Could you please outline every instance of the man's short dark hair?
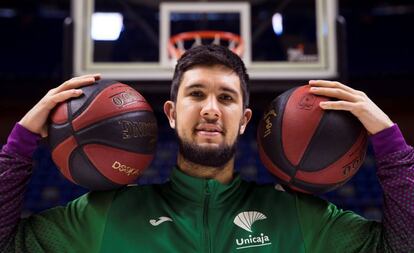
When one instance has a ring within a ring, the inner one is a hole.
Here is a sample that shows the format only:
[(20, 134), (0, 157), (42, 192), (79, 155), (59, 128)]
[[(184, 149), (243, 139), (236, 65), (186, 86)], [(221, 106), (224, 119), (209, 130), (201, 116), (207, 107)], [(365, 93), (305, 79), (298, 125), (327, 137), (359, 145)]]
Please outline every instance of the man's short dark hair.
[(222, 65), (234, 71), (239, 77), (243, 98), (243, 108), (247, 108), (249, 101), (249, 90), (248, 85), (249, 77), (247, 73), (246, 68), (241, 58), (226, 47), (218, 45), (200, 45), (186, 51), (178, 61), (176, 65), (171, 87), (170, 98), (173, 102), (176, 102), (178, 90), (183, 76), (185, 72), (197, 66), (207, 66)]

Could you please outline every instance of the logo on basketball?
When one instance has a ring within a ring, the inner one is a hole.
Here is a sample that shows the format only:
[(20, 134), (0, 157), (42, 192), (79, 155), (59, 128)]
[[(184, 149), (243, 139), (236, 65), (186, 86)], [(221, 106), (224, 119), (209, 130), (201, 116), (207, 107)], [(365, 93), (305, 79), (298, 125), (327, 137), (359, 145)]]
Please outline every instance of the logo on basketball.
[(343, 173), (344, 175), (348, 175), (352, 172), (358, 169), (360, 166), (362, 162), (363, 155), (361, 155), (350, 162), (343, 167)]
[[(355, 156), (355, 158), (344, 166), (342, 168), (343, 175), (348, 176), (346, 175), (352, 174), (361, 166), (365, 158), (365, 149), (362, 147), (365, 147), (367, 142), (367, 139), (365, 135), (363, 139), (362, 139), (360, 144), (356, 147), (355, 151), (350, 154), (349, 156), (351, 157)], [(356, 152), (359, 152), (357, 155)]]
[(272, 123), (272, 118), (276, 117), (277, 115), (274, 109), (272, 109), (264, 115), (265, 129), (263, 137), (264, 138), (271, 134)]
[(129, 176), (134, 175), (139, 175), (139, 170), (135, 168), (125, 165), (124, 165), (117, 161), (115, 161), (112, 166), (113, 169), (126, 174)]
[(298, 106), (301, 109), (307, 110), (311, 110), (314, 105), (316, 98), (317, 97), (311, 94), (305, 94), (301, 99)]
[(157, 131), (157, 128), (156, 123), (152, 122), (141, 122), (126, 120), (122, 120), (117, 122), (122, 126), (122, 139), (140, 138), (149, 136), (152, 137), (156, 138), (157, 134), (156, 129)]
[(124, 91), (126, 92), (119, 93), (112, 97), (112, 101), (116, 106), (121, 107), (135, 102), (141, 100), (139, 96), (135, 93), (130, 91)]

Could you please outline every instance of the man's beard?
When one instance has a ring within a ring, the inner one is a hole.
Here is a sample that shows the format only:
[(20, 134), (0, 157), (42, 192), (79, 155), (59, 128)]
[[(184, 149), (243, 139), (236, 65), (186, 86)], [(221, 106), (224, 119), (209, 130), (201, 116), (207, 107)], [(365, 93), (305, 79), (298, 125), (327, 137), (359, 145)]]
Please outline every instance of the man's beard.
[(193, 163), (205, 166), (223, 168), (234, 156), (236, 151), (236, 147), (239, 136), (236, 138), (235, 142), (231, 145), (221, 144), (217, 147), (202, 147), (196, 144), (188, 142), (179, 137), (177, 131), (176, 133), (179, 143), (179, 150), (181, 155), (187, 160)]

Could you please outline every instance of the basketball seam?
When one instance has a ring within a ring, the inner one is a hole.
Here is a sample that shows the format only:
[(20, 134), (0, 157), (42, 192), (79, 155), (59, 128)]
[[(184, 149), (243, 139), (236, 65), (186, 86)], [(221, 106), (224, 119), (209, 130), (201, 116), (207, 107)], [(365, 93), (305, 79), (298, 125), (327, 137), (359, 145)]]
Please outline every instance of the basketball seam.
[(83, 131), (83, 130), (88, 128), (92, 126), (92, 124), (98, 124), (103, 122), (104, 121), (114, 117), (122, 116), (129, 113), (140, 112), (153, 112), (149, 109), (141, 108), (137, 108), (134, 110), (130, 111), (118, 112), (114, 115), (109, 116), (93, 122), (78, 129), (77, 131)]
[[(73, 156), (75, 155), (75, 150), (76, 152), (78, 148), (79, 150), (79, 154), (84, 160), (85, 161), (91, 165), (91, 162), (87, 156), (83, 151), (83, 145), (78, 144), (80, 143), (78, 133), (74, 130), (73, 123), (73, 119), (75, 115), (72, 115), (72, 109), (71, 105), (71, 101), (69, 101), (68, 106), (68, 118), (70, 123), (72, 134), (75, 140), (78, 145), (78, 147), (74, 149), (69, 158), (69, 169), (71, 176), (78, 185), (80, 183), (75, 178), (72, 172), (72, 167), (71, 165)], [(84, 106), (89, 99), (89, 97), (85, 102), (83, 106), (81, 106), (78, 110), (78, 112), (84, 110), (81, 110)], [(97, 170), (97, 171), (103, 178), (103, 175)], [(96, 90), (100, 91), (99, 89)], [(89, 96), (92, 97), (94, 96)]]
[(326, 119), (326, 113), (330, 113), (325, 111), (324, 111), (322, 116), (319, 120), (317, 127), (313, 133), (311, 138), (309, 142), (306, 147), (304, 152), (297, 167), (300, 168), (302, 168), (304, 162), (304, 158), (307, 158), (310, 151), (309, 146), (311, 146), (311, 145), (315, 139), (322, 130), (321, 129), (324, 123), (324, 119)]
[[(311, 151), (310, 147), (314, 141), (318, 136), (321, 132), (323, 127), (325, 127), (327, 119), (329, 115), (327, 114), (332, 113), (329, 111), (325, 111), (324, 114), (320, 120), (317, 128), (312, 136), (312, 137), (304, 153), (298, 166), (301, 169), (305, 162), (305, 159), (308, 159), (308, 155)], [(338, 154), (337, 157), (332, 158), (331, 162), (325, 165), (327, 167), (333, 164), (341, 158), (344, 154)], [(347, 149), (351, 148), (360, 137), (361, 133), (361, 131), (360, 130), (360, 134), (356, 137), (354, 141)], [(345, 113), (351, 113), (349, 112), (343, 111), (344, 114)], [(331, 112), (334, 113), (342, 113), (342, 112)]]
[[(138, 150), (140, 151), (130, 149), (123, 147), (117, 146), (113, 146), (113, 144), (109, 142), (105, 142), (105, 140), (92, 139), (92, 141), (90, 142), (82, 142), (80, 141), (78, 136), (82, 135), (83, 132), (87, 132), (91, 127), (104, 123), (105, 120), (108, 120), (108, 118), (105, 118), (100, 120), (93, 123), (93, 125), (89, 125), (83, 128), (76, 131), (76, 136), (75, 138), (77, 142), (81, 145), (92, 144), (94, 143), (99, 144), (105, 144), (109, 146), (122, 149), (128, 151), (135, 152), (139, 152), (145, 154), (151, 154), (156, 151), (157, 138), (157, 134), (155, 135), (156, 141), (155, 145), (153, 150), (146, 152), (142, 150)], [(120, 117), (126, 114), (131, 113), (149, 112), (153, 112), (149, 110), (138, 110), (136, 111), (132, 111), (120, 113), (115, 116), (116, 117)], [(156, 118), (154, 116), (154, 123), (157, 124)], [(158, 133), (158, 129), (157, 127), (157, 131)]]
[[(98, 94), (105, 89), (111, 86), (112, 85), (119, 83), (117, 82), (112, 80), (109, 80), (105, 81), (101, 81), (100, 85), (96, 87), (90, 95), (85, 101), (81, 107), (79, 107), (73, 116), (75, 118), (79, 116), (90, 104), (91, 101), (95, 99), (97, 94)], [(105, 83), (101, 84), (103, 83), (101, 82), (107, 82)], [(93, 83), (92, 85), (94, 85)]]
[[(336, 188), (344, 184), (350, 180), (352, 178), (350, 177), (345, 180), (335, 183), (328, 184), (324, 184), (308, 183), (304, 181), (297, 178), (292, 178), (292, 184), (290, 185), (297, 187), (301, 189), (305, 189), (308, 191), (309, 191), (311, 187), (311, 192), (318, 194), (324, 193), (330, 191), (330, 189)], [(325, 188), (328, 186), (330, 188)]]
[[(284, 110), (281, 110), (281, 114), (278, 120), (280, 124), (276, 124), (280, 126), (280, 127), (277, 128), (278, 134), (277, 136), (280, 136), (280, 141), (277, 142), (280, 143), (282, 152), (281, 153), (281, 159), (291, 168), (293, 168), (293, 173), (290, 178), (289, 182), (286, 183), (289, 185), (291, 185), (293, 180), (295, 177), (297, 173), (298, 168), (292, 165), (292, 164), (286, 156), (284, 151), (284, 147), (282, 137), (282, 124), (284, 116)], [(290, 93), (287, 97), (286, 101), (283, 102), (285, 102), (284, 107), (287, 104), (291, 96), (294, 92), (294, 91), (298, 89), (300, 87), (295, 87), (291, 89), (287, 93), (291, 92)]]
[[(74, 149), (69, 158), (69, 169), (71, 176), (77, 184), (79, 184), (78, 177), (75, 178), (75, 177), (72, 171), (73, 166), (71, 166), (73, 156), (78, 152), (78, 153), (84, 160), (89, 166), (91, 168), (96, 168), (95, 166), (90, 160), (85, 153), (83, 147), (85, 146), (83, 145), (79, 145), (78, 147)], [(123, 185), (120, 185), (112, 181), (101, 173), (97, 168), (95, 171), (98, 174), (106, 181), (105, 184), (108, 184), (116, 187), (120, 187)], [(82, 187), (87, 187), (86, 185)]]
[(82, 146), (93, 144), (97, 144), (106, 145), (110, 147), (131, 152), (138, 152), (141, 153), (139, 154), (150, 155), (154, 153), (154, 151), (149, 151), (149, 152), (133, 150), (128, 148), (116, 146), (112, 145), (112, 143), (104, 141), (93, 139), (95, 140), (93, 140), (89, 142), (82, 143)]
[[(275, 157), (268, 154), (267, 151), (268, 149), (263, 148), (267, 157), (268, 157), (271, 162), (282, 168), (283, 167), (290, 170), (283, 172), (291, 177), (289, 181), (284, 183), (290, 185), (293, 178), (297, 173), (297, 169), (287, 158), (285, 154), (282, 139), (281, 127), (283, 120), (284, 114), (284, 110), (277, 110), (278, 115), (276, 121), (274, 125), (276, 128), (275, 133), (276, 140), (273, 141), (280, 147), (280, 151), (279, 155)], [(271, 106), (268, 108), (274, 109), (282, 107), (282, 106), (277, 107), (277, 103), (278, 104), (286, 105), (288, 100), (289, 100), (290, 96), (295, 90), (300, 87), (294, 87), (287, 91), (286, 99), (283, 101), (281, 97), (277, 97), (277, 98), (271, 102)], [(265, 142), (261, 141), (262, 145)], [(263, 124), (263, 122), (260, 123)]]

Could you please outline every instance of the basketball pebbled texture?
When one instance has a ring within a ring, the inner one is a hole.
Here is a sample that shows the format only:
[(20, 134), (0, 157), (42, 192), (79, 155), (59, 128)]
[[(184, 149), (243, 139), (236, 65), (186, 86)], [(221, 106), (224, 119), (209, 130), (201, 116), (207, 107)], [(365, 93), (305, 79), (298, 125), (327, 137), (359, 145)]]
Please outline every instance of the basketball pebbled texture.
[(310, 94), (308, 85), (304, 85), (286, 91), (272, 101), (270, 106), (261, 119), (258, 127), (257, 136), (260, 158), (266, 168), (280, 180), (282, 184), (301, 192), (318, 194), (333, 190), (348, 181), (357, 171), (364, 161), (367, 147), (367, 132), (361, 123), (350, 112), (335, 110), (324, 110), (318, 105), (322, 101), (332, 100), (329, 98)]
[(125, 84), (110, 80), (99, 80), (94, 84), (82, 87), (83, 95), (58, 105), (50, 115), (49, 140), (52, 151), (52, 159), (64, 176), (73, 182), (91, 190), (107, 190), (117, 188), (134, 182), (149, 165), (153, 158), (155, 152), (157, 139), (157, 126), (156, 119), (150, 106), (141, 94), (131, 87)]

